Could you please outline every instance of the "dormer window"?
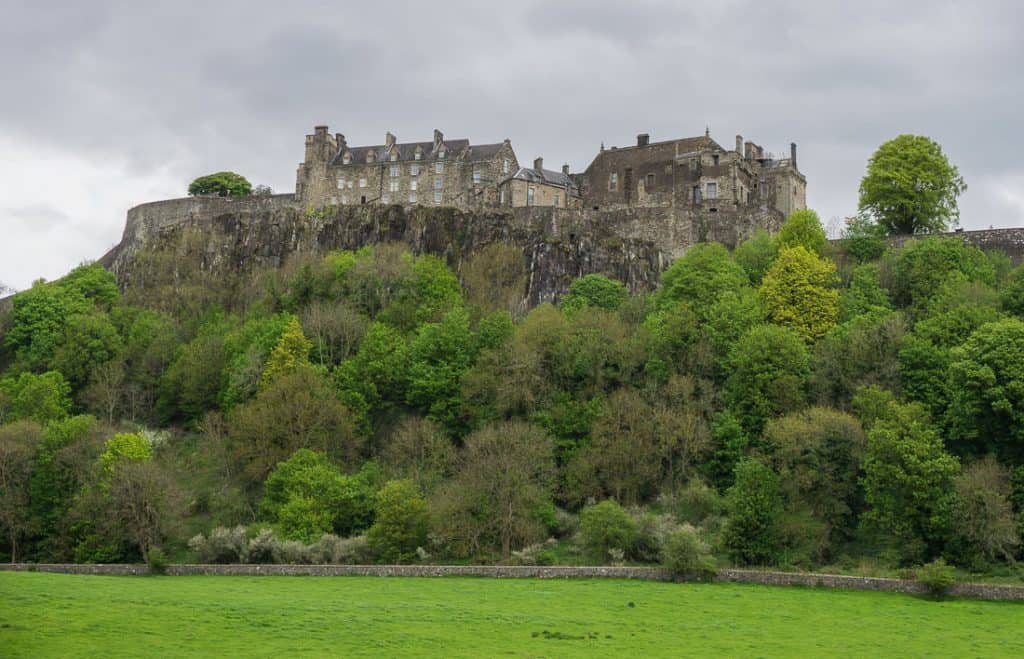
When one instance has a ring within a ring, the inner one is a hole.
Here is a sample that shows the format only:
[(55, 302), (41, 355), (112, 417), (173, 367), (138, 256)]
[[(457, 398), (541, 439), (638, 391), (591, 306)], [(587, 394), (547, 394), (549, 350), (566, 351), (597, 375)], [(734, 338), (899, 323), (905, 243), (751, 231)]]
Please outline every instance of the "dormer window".
[(417, 160), (421, 160), (422, 158), (422, 151), (421, 147), (417, 147), (415, 152), (414, 155), (414, 159)]
[(389, 158), (391, 162), (394, 162), (398, 160), (398, 153), (393, 151), (390, 155), (390, 158)]
[(509, 173), (510, 169), (510, 160), (506, 158), (503, 161), (502, 169), (503, 173)]
[(372, 163), (376, 160), (376, 156), (375, 152), (371, 150), (367, 152), (366, 158), (366, 162), (368, 163)]
[(342, 161), (343, 159), (343, 164), (347, 164), (346, 165), (351, 163), (351, 153), (347, 152), (343, 155)]
[(437, 156), (440, 159), (444, 159), (446, 154), (446, 150), (442, 149), (438, 151)]

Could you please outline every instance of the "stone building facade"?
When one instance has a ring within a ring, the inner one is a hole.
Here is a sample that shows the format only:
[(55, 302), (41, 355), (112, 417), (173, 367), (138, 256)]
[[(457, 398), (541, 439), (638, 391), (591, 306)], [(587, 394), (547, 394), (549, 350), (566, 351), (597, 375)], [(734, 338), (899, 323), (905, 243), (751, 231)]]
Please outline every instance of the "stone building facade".
[(532, 168), (521, 167), (510, 177), (500, 183), (499, 198), (502, 206), (517, 208), (521, 207), (536, 206), (558, 208), (579, 209), (582, 205), (579, 187), (569, 172), (569, 166), (565, 164), (560, 172), (543, 169), (543, 158), (536, 158)]
[(450, 206), (466, 210), (478, 210), (500, 206), (499, 183), (520, 169), (510, 140), (493, 144), (473, 145), (466, 139), (447, 140), (439, 130), (435, 130), (432, 142), (398, 143), (394, 134), (386, 133), (384, 144), (369, 146), (349, 146), (343, 134), (330, 135), (327, 126), (316, 126), (313, 134), (306, 137), (304, 162), (300, 164), (297, 173), (296, 200), (315, 207), (381, 204)]
[(736, 136), (735, 149), (726, 150), (706, 133), (702, 136), (651, 143), (648, 134), (638, 134), (636, 146), (603, 148), (580, 178), (584, 207), (596, 210), (637, 207), (665, 208), (667, 212), (691, 214), (713, 222), (715, 214), (747, 214), (759, 210), (785, 218), (791, 211), (806, 208), (806, 179), (797, 168), (796, 145), (792, 144), (789, 159), (777, 159), (758, 145)]

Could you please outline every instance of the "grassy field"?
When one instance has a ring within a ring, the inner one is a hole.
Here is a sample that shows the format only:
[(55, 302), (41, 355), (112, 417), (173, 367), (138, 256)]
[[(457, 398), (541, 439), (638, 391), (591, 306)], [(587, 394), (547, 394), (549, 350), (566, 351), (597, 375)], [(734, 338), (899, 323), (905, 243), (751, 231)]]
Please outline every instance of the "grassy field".
[(902, 595), (722, 584), (677, 584), (605, 580), (507, 580), (466, 578), (280, 577), (106, 577), (0, 572), (0, 655), (7, 657), (142, 657), (441, 656), (445, 657), (802, 656), (948, 656), (965, 657), (1024, 656), (1024, 604), (969, 601), (932, 602)]

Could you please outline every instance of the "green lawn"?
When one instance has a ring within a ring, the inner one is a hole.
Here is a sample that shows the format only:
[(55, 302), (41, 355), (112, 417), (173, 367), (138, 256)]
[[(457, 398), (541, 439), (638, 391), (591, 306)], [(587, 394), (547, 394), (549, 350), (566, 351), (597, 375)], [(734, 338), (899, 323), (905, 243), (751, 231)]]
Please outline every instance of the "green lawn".
[(0, 572), (0, 655), (7, 657), (142, 657), (441, 656), (445, 657), (686, 656), (950, 656), (963, 657), (1024, 656), (1024, 604), (969, 601), (932, 602), (903, 595), (723, 584), (678, 584), (609, 580), (507, 580), (474, 578), (272, 577), (106, 577)]

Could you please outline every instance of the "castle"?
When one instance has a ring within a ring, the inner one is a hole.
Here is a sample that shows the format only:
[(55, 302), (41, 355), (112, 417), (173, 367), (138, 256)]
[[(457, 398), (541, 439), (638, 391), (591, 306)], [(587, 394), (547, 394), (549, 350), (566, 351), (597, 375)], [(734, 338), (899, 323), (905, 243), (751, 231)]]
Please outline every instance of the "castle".
[(541, 157), (531, 167), (521, 167), (509, 139), (499, 143), (474, 145), (467, 139), (448, 140), (436, 129), (432, 141), (401, 143), (389, 132), (380, 146), (349, 146), (343, 134), (330, 135), (327, 126), (317, 126), (305, 142), (305, 157), (297, 171), (296, 201), (316, 207), (374, 204), (411, 206), (422, 205), (447, 206), (470, 211), (541, 207), (601, 211), (627, 211), (634, 209), (656, 209), (676, 219), (688, 218), (699, 224), (729, 223), (774, 229), (794, 210), (806, 208), (806, 179), (797, 167), (796, 145), (791, 143), (790, 158), (777, 159), (760, 146), (737, 135), (734, 150), (726, 150), (705, 131), (705, 135), (651, 143), (648, 134), (639, 134), (635, 146), (602, 148), (584, 172), (570, 175), (568, 164), (558, 171), (544, 169)]

